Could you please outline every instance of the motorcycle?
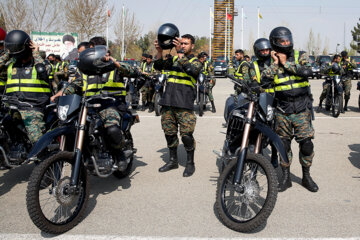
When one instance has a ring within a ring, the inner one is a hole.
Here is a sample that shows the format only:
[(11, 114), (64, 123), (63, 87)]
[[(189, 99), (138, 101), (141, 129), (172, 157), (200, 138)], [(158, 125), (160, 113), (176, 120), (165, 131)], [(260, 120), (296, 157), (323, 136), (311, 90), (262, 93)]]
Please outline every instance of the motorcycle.
[[(15, 96), (10, 96), (4, 95), (2, 98), (2, 105), (0, 109), (0, 157), (4, 166), (9, 169), (28, 163), (32, 161), (38, 163), (40, 160), (45, 158), (59, 147), (56, 141), (50, 143), (40, 152), (38, 157), (28, 159), (27, 156), (33, 145), (30, 141), (22, 119), (17, 109), (21, 106), (25, 106), (33, 108), (34, 107), (31, 103), (20, 101), (23, 100)], [(45, 126), (46, 130), (53, 129), (56, 125), (56, 121), (54, 113), (55, 104), (46, 105), (45, 112)]]
[[(217, 153), (221, 162), (220, 175), (218, 179), (215, 204), (218, 215), (224, 225), (236, 231), (243, 232), (250, 232), (257, 228), (265, 222), (270, 215), (276, 203), (278, 190), (278, 182), (275, 170), (269, 160), (264, 157), (261, 153), (262, 149), (269, 141), (275, 146), (281, 157), (285, 162), (289, 162), (287, 156), (285, 149), (280, 138), (269, 126), (273, 119), (274, 113), (273, 103), (274, 97), (268, 93), (256, 93), (258, 86), (256, 88), (248, 86), (245, 82), (238, 83), (233, 76), (227, 76), (237, 85), (243, 89), (243, 93), (239, 94), (236, 100), (228, 101), (231, 105), (227, 111), (227, 125), (226, 138), (223, 146), (222, 153)], [(249, 148), (250, 145), (255, 146), (252, 152)]]
[(160, 74), (157, 76), (157, 80), (155, 83), (155, 87), (154, 104), (154, 108), (156, 116), (159, 116), (161, 112), (161, 105), (159, 105), (159, 102), (164, 92), (166, 87), (166, 83), (167, 75), (165, 74)]
[(326, 94), (326, 103), (325, 108), (328, 112), (331, 108), (333, 117), (337, 118), (340, 114), (342, 112), (343, 106), (343, 89), (342, 85), (343, 85), (340, 75), (336, 75), (331, 77), (327, 80), (325, 84), (329, 84)]
[(103, 123), (99, 114), (102, 101), (115, 101), (113, 95), (121, 92), (112, 93), (103, 93), (88, 97), (76, 95), (60, 96), (57, 107), (58, 118), (61, 122), (58, 128), (44, 135), (38, 142), (29, 155), (29, 158), (36, 154), (54, 139), (60, 138), (60, 152), (47, 159), (37, 166), (31, 174), (27, 188), (26, 202), (29, 215), (34, 224), (41, 230), (48, 233), (57, 234), (63, 233), (75, 227), (85, 215), (89, 196), (90, 183), (88, 173), (104, 178), (113, 175), (120, 179), (130, 175), (136, 150), (133, 145), (133, 140), (130, 130), (132, 125), (139, 121), (138, 115), (126, 110), (121, 117), (122, 147), (117, 151), (122, 151), (122, 156), (126, 159), (127, 165), (126, 170), (119, 170), (117, 154), (110, 150), (109, 143), (106, 138)]
[(205, 75), (206, 74), (200, 73), (197, 80), (196, 89), (196, 102), (199, 107), (199, 116), (203, 116), (204, 110), (206, 110), (206, 105), (209, 101), (208, 102), (207, 90), (209, 86), (209, 81)]
[(127, 92), (126, 101), (131, 107), (133, 110), (137, 109), (139, 105), (140, 95), (139, 91), (140, 89), (140, 81), (144, 81), (141, 77), (139, 78), (127, 78), (126, 85)]

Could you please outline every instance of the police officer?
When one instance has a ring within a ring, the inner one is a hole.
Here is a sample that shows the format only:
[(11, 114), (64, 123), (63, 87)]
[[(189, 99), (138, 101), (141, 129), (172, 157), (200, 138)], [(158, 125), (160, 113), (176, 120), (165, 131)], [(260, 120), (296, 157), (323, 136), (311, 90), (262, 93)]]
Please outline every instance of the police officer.
[(93, 47), (85, 50), (80, 54), (78, 66), (79, 70), (76, 74), (72, 84), (60, 91), (55, 95), (51, 97), (52, 102), (63, 93), (67, 95), (76, 93), (81, 94), (86, 94), (86, 96), (91, 96), (102, 93), (100, 91), (115, 92), (120, 92), (113, 97), (117, 98), (115, 102), (112, 101), (102, 100), (101, 104), (101, 108), (99, 113), (104, 123), (105, 130), (108, 137), (109, 143), (112, 149), (112, 153), (115, 157), (118, 163), (119, 170), (122, 171), (127, 168), (127, 163), (123, 151), (118, 151), (123, 145), (123, 134), (120, 127), (121, 119), (121, 112), (126, 111), (126, 104), (125, 100), (126, 92), (123, 77), (138, 77), (138, 71), (126, 63), (115, 62), (115, 59), (110, 56), (106, 56), (106, 41), (101, 37), (97, 37), (90, 40)]
[(141, 59), (140, 63), (141, 62), (140, 68), (143, 69), (143, 66), (146, 62), (148, 54), (144, 53), (143, 52)]
[(311, 66), (308, 57), (306, 53), (299, 54), (299, 52), (293, 49), (293, 41), (291, 31), (285, 27), (277, 27), (271, 31), (269, 39), (272, 48), (271, 55), (273, 62), (270, 66), (263, 71), (262, 76), (273, 79), (275, 94), (279, 111), (276, 112), (276, 131), (282, 140), (290, 161), (287, 165), (282, 159), (281, 164), (283, 176), (279, 183), (279, 191), (283, 191), (292, 186), (290, 175), (290, 166), (292, 158), (291, 145), (291, 141), (294, 136), (299, 145), (300, 149), (299, 154), (299, 159), (302, 166), (303, 177), (302, 180), (302, 185), (310, 191), (314, 192), (318, 191), (318, 186), (312, 179), (310, 175), (310, 168), (314, 154), (314, 146), (312, 140), (314, 137), (314, 129), (311, 122), (311, 112), (312, 102), (310, 92), (308, 77), (312, 76)]
[(149, 107), (149, 111), (147, 112), (153, 112), (154, 110), (154, 103), (153, 99), (154, 93), (154, 84), (151, 78), (153, 76), (159, 72), (154, 70), (154, 64), (152, 60), (152, 55), (148, 54), (147, 55), (146, 61), (143, 65), (142, 68), (142, 72), (147, 78), (144, 85), (141, 89), (142, 97), (142, 105), (141, 110), (144, 111), (145, 109), (146, 103)]
[[(237, 80), (241, 81), (245, 80), (249, 80), (249, 64), (246, 60), (244, 56), (244, 51), (240, 49), (239, 49), (235, 51), (235, 57), (239, 64), (235, 72), (234, 76)], [(241, 90), (241, 88), (237, 85), (235, 85), (236, 95), (240, 94)]]
[[(7, 68), (8, 77), (6, 84), (6, 90), (5, 94), (11, 96), (15, 96), (23, 102), (30, 103), (32, 107), (25, 104), (19, 104), (18, 109), (28, 134), (29, 139), (33, 144), (38, 141), (45, 129), (44, 114), (45, 107), (49, 102), (50, 92), (49, 80), (44, 61), (39, 54), (39, 48), (35, 43), (31, 41), (29, 35), (23, 31), (19, 30), (13, 30), (6, 35), (5, 42), (5, 48), (8, 50), (6, 55), (8, 61), (10, 56), (14, 58), (14, 59)], [(5, 61), (0, 61), (0, 69), (5, 63)]]
[(350, 61), (350, 57), (349, 59), (348, 54), (346, 51), (342, 51), (341, 54), (342, 58), (340, 64), (344, 71), (342, 78), (344, 85), (344, 93), (345, 91), (344, 97), (345, 103), (344, 101), (344, 106), (343, 110), (346, 111), (348, 110), (347, 107), (350, 97), (351, 88), (352, 86), (351, 81), (353, 78), (353, 69), (357, 69), (357, 65), (355, 61), (354, 60)]
[[(54, 68), (55, 66), (54, 73), (54, 79), (56, 84), (56, 88), (59, 85), (60, 81), (67, 81), (68, 77), (68, 64), (66, 61), (62, 61), (60, 55), (55, 55), (55, 63), (56, 61)], [(57, 91), (57, 88), (56, 89)]]
[(86, 49), (88, 49), (90, 47), (89, 42), (80, 42), (82, 43), (78, 44), (77, 48), (78, 54), (79, 54)]
[(331, 86), (331, 81), (332, 81), (331, 77), (337, 75), (344, 75), (344, 70), (340, 65), (341, 58), (339, 54), (337, 54), (333, 56), (332, 63), (327, 64), (329, 65), (324, 65), (321, 69), (321, 73), (329, 76), (331, 78), (326, 78), (323, 84), (323, 90), (320, 96), (319, 101), (319, 105), (317, 109), (317, 112), (320, 112), (322, 108), (322, 103), (323, 101), (326, 97), (328, 87)]
[[(157, 51), (156, 59), (154, 63), (155, 69), (162, 70), (170, 70), (165, 91), (160, 101), (160, 105), (162, 105), (161, 116), (161, 123), (170, 153), (170, 159), (164, 166), (159, 169), (160, 172), (164, 172), (178, 168), (177, 149), (179, 142), (177, 135), (178, 127), (179, 127), (181, 138), (187, 153), (187, 160), (185, 169), (183, 173), (183, 177), (190, 177), (195, 171), (194, 159), (195, 141), (193, 134), (196, 123), (196, 117), (193, 110), (195, 97), (195, 86), (197, 77), (201, 70), (201, 64), (197, 58), (193, 55), (192, 51), (194, 48), (195, 40), (193, 36), (189, 34), (182, 35), (179, 39), (179, 31), (175, 25), (168, 23), (163, 25), (159, 28), (158, 35), (158, 40), (155, 41), (155, 47)], [(178, 55), (166, 60), (162, 60), (163, 49), (171, 49), (174, 45)]]
[[(265, 38), (260, 38), (255, 41), (253, 47), (255, 55), (257, 58), (257, 60), (251, 63), (249, 70), (249, 75), (251, 80), (256, 82), (256, 83), (260, 84), (261, 88), (266, 92), (274, 95), (274, 89), (272, 85), (273, 80), (265, 77), (261, 78), (261, 74), (265, 68), (271, 66), (271, 57), (270, 53), (271, 49), (270, 41)], [(271, 162), (275, 169), (278, 165), (277, 150), (272, 144), (271, 147), (272, 153), (271, 158)]]
[(211, 103), (212, 107), (212, 112), (215, 113), (216, 111), (213, 94), (212, 95), (212, 90), (216, 83), (216, 79), (211, 75), (212, 71), (212, 67), (210, 63), (207, 60), (207, 54), (204, 52), (202, 52), (198, 54), (198, 58), (199, 60), (202, 64), (202, 73), (206, 76), (210, 78), (209, 85), (207, 89), (207, 94)]

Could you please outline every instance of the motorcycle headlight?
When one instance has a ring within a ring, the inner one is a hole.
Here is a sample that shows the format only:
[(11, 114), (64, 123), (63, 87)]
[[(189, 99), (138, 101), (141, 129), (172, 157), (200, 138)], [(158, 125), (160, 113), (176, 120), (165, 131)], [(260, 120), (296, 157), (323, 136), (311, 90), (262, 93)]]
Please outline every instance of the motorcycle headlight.
[(335, 79), (336, 84), (339, 84), (341, 79), (340, 77), (336, 76)]
[(66, 106), (59, 106), (58, 109), (57, 113), (58, 117), (61, 121), (65, 121), (67, 118), (67, 114), (69, 109), (69, 105), (64, 105)]
[(274, 115), (274, 108), (270, 105), (268, 105), (267, 108), (267, 112), (266, 119), (267, 121), (271, 121), (273, 119)]

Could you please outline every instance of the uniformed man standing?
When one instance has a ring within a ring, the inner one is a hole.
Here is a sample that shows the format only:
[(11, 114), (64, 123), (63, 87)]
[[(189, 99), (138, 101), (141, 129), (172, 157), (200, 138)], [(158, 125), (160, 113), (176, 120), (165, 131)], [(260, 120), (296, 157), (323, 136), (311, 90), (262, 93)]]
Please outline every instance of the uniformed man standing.
[(142, 105), (141, 110), (143, 111), (145, 110), (145, 106), (148, 105), (149, 107), (149, 112), (153, 112), (154, 110), (154, 104), (153, 100), (154, 92), (154, 84), (151, 78), (153, 76), (158, 73), (156, 72), (154, 68), (154, 64), (152, 60), (152, 55), (148, 54), (147, 55), (146, 61), (143, 65), (141, 70), (143, 74), (147, 76), (147, 77), (146, 81), (144, 85), (141, 89), (142, 97)]
[(357, 69), (357, 65), (355, 61), (354, 60), (350, 61), (350, 57), (349, 59), (348, 54), (346, 51), (342, 51), (341, 54), (342, 58), (340, 64), (344, 71), (345, 72), (343, 76), (342, 75), (342, 79), (344, 83), (344, 93), (345, 91), (344, 97), (345, 103), (344, 101), (344, 106), (343, 110), (346, 111), (348, 110), (347, 107), (350, 97), (351, 88), (352, 86), (351, 81), (353, 78), (353, 69)]
[(54, 73), (54, 79), (57, 87), (59, 85), (60, 81), (67, 81), (68, 79), (68, 64), (66, 61), (62, 61), (60, 56), (59, 55), (55, 55), (55, 61), (56, 61)]
[[(50, 89), (48, 75), (45, 65), (43, 64), (44, 60), (39, 56), (39, 48), (35, 43), (31, 41), (29, 35), (23, 31), (19, 30), (13, 30), (6, 35), (5, 42), (5, 47), (8, 51), (6, 52), (7, 60), (12, 56), (15, 60), (7, 68), (8, 76), (6, 86), (6, 95), (14, 96), (18, 97), (21, 101), (31, 104), (31, 106), (21, 104), (18, 106), (19, 112), (24, 123), (29, 139), (33, 144), (37, 142), (45, 130), (44, 113), (45, 106), (49, 103)], [(0, 61), (0, 69), (5, 63), (5, 61)]]
[(276, 132), (281, 138), (288, 155), (289, 161), (288, 165), (282, 159), (281, 164), (283, 172), (283, 176), (279, 183), (279, 191), (283, 191), (292, 186), (290, 175), (290, 166), (292, 158), (291, 141), (294, 137), (299, 144), (299, 159), (302, 166), (303, 177), (302, 180), (302, 185), (310, 191), (314, 192), (318, 191), (318, 186), (312, 179), (310, 175), (310, 168), (314, 155), (314, 146), (312, 140), (314, 137), (314, 129), (311, 122), (311, 112), (312, 102), (309, 85), (308, 77), (312, 76), (311, 66), (306, 52), (300, 55), (299, 52), (293, 49), (293, 42), (292, 35), (289, 29), (285, 27), (277, 27), (271, 31), (269, 39), (273, 50), (271, 54), (273, 62), (270, 66), (263, 71), (262, 76), (273, 79), (275, 94), (277, 101), (277, 109), (280, 109), (276, 113)]
[(205, 52), (201, 52), (198, 56), (199, 61), (202, 63), (202, 73), (209, 78), (210, 78), (209, 82), (209, 86), (207, 88), (207, 94), (211, 103), (212, 107), (212, 112), (215, 113), (216, 111), (213, 94), (212, 95), (212, 90), (216, 83), (216, 79), (211, 75), (213, 69), (211, 65), (207, 60), (207, 55)]
[[(185, 34), (181, 38), (175, 37), (178, 33), (177, 27), (172, 24), (165, 24), (160, 27), (158, 34), (158, 40), (154, 41), (157, 52), (156, 59), (154, 63), (155, 70), (170, 70), (165, 91), (160, 101), (160, 105), (162, 105), (161, 116), (161, 123), (170, 153), (170, 159), (164, 166), (159, 169), (160, 172), (164, 172), (178, 168), (177, 149), (179, 142), (177, 135), (178, 128), (179, 128), (182, 141), (187, 153), (187, 160), (185, 169), (183, 173), (183, 177), (190, 177), (195, 171), (194, 159), (195, 141), (193, 134), (196, 123), (196, 117), (193, 110), (195, 97), (195, 86), (197, 77), (201, 70), (201, 64), (197, 58), (191, 53), (194, 48), (195, 40), (193, 36), (189, 34)], [(163, 61), (162, 59), (163, 51), (162, 47), (166, 46), (166, 41), (170, 39), (175, 38), (172, 42), (176, 49), (178, 55)], [(169, 35), (169, 33), (175, 33)]]
[[(245, 80), (249, 80), (249, 64), (246, 60), (244, 56), (244, 51), (240, 49), (239, 49), (235, 51), (235, 57), (239, 64), (235, 72), (234, 76), (237, 80), (242, 81), (245, 79)], [(241, 88), (237, 85), (235, 85), (235, 90), (236, 90), (235, 94), (237, 95), (241, 93)]]

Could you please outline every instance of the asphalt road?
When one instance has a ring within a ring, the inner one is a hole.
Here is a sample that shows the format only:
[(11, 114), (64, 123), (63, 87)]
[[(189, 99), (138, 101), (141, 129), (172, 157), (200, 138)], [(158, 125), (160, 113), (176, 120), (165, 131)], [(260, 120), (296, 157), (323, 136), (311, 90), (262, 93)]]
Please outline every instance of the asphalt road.
[[(292, 145), (294, 156), (291, 168), (293, 187), (279, 194), (275, 207), (267, 222), (255, 232), (247, 234), (235, 232), (225, 227), (218, 219), (214, 211), (216, 183), (219, 174), (215, 164), (216, 156), (212, 151), (221, 149), (225, 135), (223, 112), (225, 100), (229, 94), (233, 92), (233, 85), (227, 79), (219, 78), (214, 89), (214, 96), (218, 112), (207, 111), (203, 117), (198, 117), (194, 135), (197, 146), (195, 154), (196, 173), (190, 178), (182, 178), (186, 156), (183, 146), (179, 146), (179, 169), (159, 174), (158, 169), (168, 157), (165, 139), (160, 124), (160, 118), (146, 112), (139, 112), (141, 122), (132, 128), (135, 145), (138, 150), (134, 169), (130, 177), (120, 180), (114, 177), (103, 179), (91, 176), (91, 193), (86, 216), (80, 224), (66, 234), (55, 237), (55, 239), (78, 239), (155, 238), (291, 238), (360, 238), (360, 209), (359, 205), (360, 191), (360, 114), (357, 102), (359, 93), (356, 89), (356, 80), (353, 81), (352, 95), (349, 105), (350, 110), (336, 119), (327, 113), (316, 113), (316, 119), (313, 123), (315, 128), (315, 156), (311, 170), (312, 178), (318, 183), (320, 190), (316, 193), (311, 193), (301, 186), (301, 167), (298, 161), (298, 146), (294, 141)], [(34, 165), (25, 165), (12, 170), (0, 172), (0, 239), (34, 239), (43, 237), (48, 238), (54, 236), (43, 233), (31, 222), (26, 209), (25, 196), (28, 178)], [(322, 80), (310, 80), (316, 106), (321, 92)]]

